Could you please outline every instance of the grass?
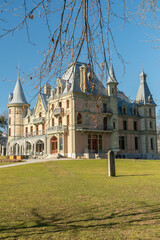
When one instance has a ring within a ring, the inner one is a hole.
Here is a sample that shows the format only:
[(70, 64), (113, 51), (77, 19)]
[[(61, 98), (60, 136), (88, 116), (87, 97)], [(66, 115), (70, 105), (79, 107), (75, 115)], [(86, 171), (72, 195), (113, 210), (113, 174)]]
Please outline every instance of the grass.
[(62, 161), (32, 164), (8, 168), (0, 169), (0, 239), (18, 240), (61, 239), (77, 239), (75, 240), (106, 239), (126, 240), (133, 239), (160, 239), (160, 161), (147, 160), (143, 161), (123, 160), (116, 160), (116, 166), (117, 178), (107, 178), (107, 160), (89, 160), (75, 161), (70, 161)]
[(2, 165), (6, 165), (16, 163), (18, 162), (0, 162), (0, 167)]

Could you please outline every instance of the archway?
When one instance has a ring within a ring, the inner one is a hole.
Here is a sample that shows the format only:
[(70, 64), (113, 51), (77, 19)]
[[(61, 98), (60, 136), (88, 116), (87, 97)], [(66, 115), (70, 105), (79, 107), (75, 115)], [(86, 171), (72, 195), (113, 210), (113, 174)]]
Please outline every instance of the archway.
[(41, 155), (43, 155), (44, 147), (44, 142), (40, 140), (36, 143), (36, 154)]
[(51, 154), (53, 154), (57, 153), (57, 137), (53, 136), (51, 139)]
[(13, 155), (19, 155), (19, 144), (17, 142), (13, 147)]
[(31, 143), (27, 141), (26, 144), (26, 154), (29, 155), (31, 154)]

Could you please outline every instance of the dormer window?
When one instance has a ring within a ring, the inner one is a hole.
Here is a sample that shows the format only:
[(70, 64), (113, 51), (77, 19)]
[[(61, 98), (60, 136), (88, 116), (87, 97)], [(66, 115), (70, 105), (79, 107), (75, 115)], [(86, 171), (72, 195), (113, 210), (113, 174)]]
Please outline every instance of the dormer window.
[(28, 123), (30, 123), (30, 116), (28, 116)]
[(127, 110), (126, 112), (126, 106), (123, 106), (122, 110), (122, 114), (126, 114)]
[(62, 88), (61, 87), (57, 88), (59, 89), (59, 94), (62, 94)]
[(150, 107), (149, 112), (149, 116), (152, 117), (152, 111)]
[(134, 107), (133, 111), (133, 115), (136, 115), (136, 109)]
[(77, 124), (82, 124), (82, 115), (79, 113), (77, 113)]

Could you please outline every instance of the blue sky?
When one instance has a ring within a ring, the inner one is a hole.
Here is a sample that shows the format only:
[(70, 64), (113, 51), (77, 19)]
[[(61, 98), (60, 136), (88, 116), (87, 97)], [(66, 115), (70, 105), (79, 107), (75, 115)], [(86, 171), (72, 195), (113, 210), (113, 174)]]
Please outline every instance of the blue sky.
[[(159, 93), (160, 83), (159, 79), (160, 73), (160, 48), (154, 48), (154, 44), (149, 36), (152, 32), (146, 28), (132, 24), (126, 24), (125, 28), (114, 26), (114, 35), (118, 49), (126, 63), (125, 66), (125, 74), (122, 64), (113, 51), (112, 54), (112, 60), (117, 80), (119, 83), (119, 89), (123, 91), (128, 96), (133, 100), (135, 99), (138, 89), (140, 81), (139, 76), (142, 70), (142, 66), (147, 76), (147, 81), (148, 85), (157, 105), (157, 112), (160, 107), (160, 98)], [(25, 30), (17, 31), (13, 34), (15, 35), (10, 34), (1, 39), (0, 40), (0, 79), (0, 113), (7, 109), (6, 105), (8, 102), (8, 98), (9, 92), (13, 92), (17, 76), (17, 68), (19, 63), (22, 78), (24, 76), (23, 72), (29, 73), (37, 66), (39, 66), (43, 58), (40, 53), (47, 48), (48, 40), (46, 32), (46, 28), (42, 21), (35, 20), (31, 22), (30, 29), (30, 35), (32, 42), (36, 44), (36, 45), (29, 44)], [(24, 90), (26, 98), (29, 102), (34, 97), (37, 92), (31, 84), (23, 81), (22, 86)], [(83, 62), (83, 54), (79, 60)], [(35, 100), (31, 104), (32, 108), (35, 102)], [(15, 18), (9, 18), (12, 22)]]

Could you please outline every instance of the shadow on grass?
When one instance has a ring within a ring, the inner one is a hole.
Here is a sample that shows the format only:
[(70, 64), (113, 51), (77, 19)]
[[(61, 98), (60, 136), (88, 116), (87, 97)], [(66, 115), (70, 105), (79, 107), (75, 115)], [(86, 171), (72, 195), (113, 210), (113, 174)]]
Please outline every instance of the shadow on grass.
[(115, 212), (110, 214), (104, 213), (104, 207), (101, 211), (96, 208), (92, 208), (87, 213), (86, 211), (82, 214), (66, 217), (68, 216), (63, 216), (63, 212), (58, 214), (54, 214), (50, 217), (45, 217), (38, 212), (37, 209), (32, 209), (31, 212), (34, 219), (34, 223), (29, 223), (22, 221), (23, 223), (8, 227), (4, 225), (0, 227), (0, 234), (4, 234), (0, 239), (6, 239), (10, 238), (16, 239), (21, 236), (30, 238), (28, 237), (32, 236), (34, 240), (34, 235), (38, 235), (60, 233), (64, 232), (71, 231), (73, 235), (78, 233), (79, 231), (86, 230), (90, 231), (95, 229), (112, 228), (124, 228), (122, 227), (141, 225), (139, 224), (148, 225), (153, 224), (154, 220), (155, 224), (159, 223), (160, 217), (160, 209), (159, 205), (148, 205), (144, 202), (139, 202), (139, 207), (136, 211), (131, 209), (120, 211)]
[(127, 175), (118, 175), (115, 177), (132, 177), (145, 176), (153, 176), (155, 174), (145, 174), (133, 175), (129, 175), (125, 174)]

